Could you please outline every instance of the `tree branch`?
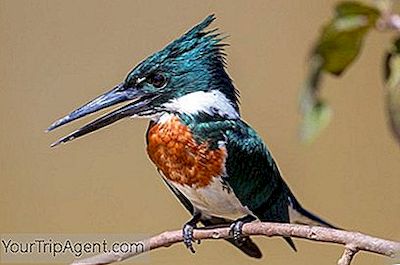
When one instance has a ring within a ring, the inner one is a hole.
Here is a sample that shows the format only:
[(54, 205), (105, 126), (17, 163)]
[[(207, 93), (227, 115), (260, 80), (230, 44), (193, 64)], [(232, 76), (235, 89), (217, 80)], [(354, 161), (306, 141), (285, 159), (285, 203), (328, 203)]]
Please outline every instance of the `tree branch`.
[[(394, 257), (400, 253), (400, 242), (391, 241), (370, 236), (361, 233), (314, 226), (308, 226), (291, 224), (271, 223), (254, 222), (243, 225), (243, 234), (251, 236), (261, 235), (271, 237), (282, 236), (306, 239), (308, 240), (345, 245), (345, 250), (343, 255), (338, 262), (339, 265), (349, 265), (357, 251), (364, 251), (378, 254), (390, 257)], [(145, 247), (144, 249), (138, 249), (138, 251), (125, 253), (117, 252), (110, 252), (75, 261), (72, 265), (107, 264), (124, 260), (161, 247), (168, 247), (176, 243), (182, 242), (182, 230), (165, 232), (142, 241)], [(204, 228), (194, 230), (194, 239), (198, 240), (230, 238), (229, 228), (216, 228), (210, 229)]]
[(343, 254), (341, 258), (339, 259), (338, 264), (339, 265), (350, 265), (351, 262), (353, 258), (358, 251), (358, 249), (356, 247), (352, 246), (346, 246)]

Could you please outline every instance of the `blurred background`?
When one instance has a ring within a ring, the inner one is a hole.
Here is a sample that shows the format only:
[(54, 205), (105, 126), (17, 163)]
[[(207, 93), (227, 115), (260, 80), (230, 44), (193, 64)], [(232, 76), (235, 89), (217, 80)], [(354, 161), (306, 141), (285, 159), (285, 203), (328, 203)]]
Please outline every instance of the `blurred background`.
[[(164, 185), (145, 153), (144, 135), (148, 120), (127, 120), (66, 145), (50, 149), (50, 143), (88, 121), (83, 120), (49, 134), (43, 133), (50, 123), (120, 82), (128, 71), (147, 56), (160, 49), (212, 12), (218, 17), (213, 26), (228, 34), (228, 70), (241, 92), (242, 115), (260, 134), (270, 147), (282, 170), (284, 177), (300, 201), (308, 208), (341, 227), (391, 239), (400, 239), (399, 219), (400, 215), (400, 150), (387, 127), (381, 71), (382, 58), (389, 35), (374, 33), (369, 35), (361, 57), (341, 79), (325, 78), (323, 93), (335, 111), (332, 123), (312, 145), (303, 145), (298, 139), (298, 93), (306, 73), (306, 58), (321, 26), (332, 14), (332, 8), (337, 1), (320, 0), (298, 1), (122, 1), (0, 0), (0, 120), (0, 233), (99, 233), (156, 234), (163, 231), (179, 229), (189, 218), (188, 214)], [(259, 261), (248, 258), (223, 241), (207, 241), (198, 246), (196, 255), (190, 254), (182, 244), (152, 252), (150, 258), (151, 264), (320, 264), (336, 264), (343, 247), (297, 240), (298, 253), (293, 253), (282, 239), (256, 238), (264, 253), (264, 258)], [(375, 255), (359, 253), (353, 264), (389, 264), (389, 260)]]

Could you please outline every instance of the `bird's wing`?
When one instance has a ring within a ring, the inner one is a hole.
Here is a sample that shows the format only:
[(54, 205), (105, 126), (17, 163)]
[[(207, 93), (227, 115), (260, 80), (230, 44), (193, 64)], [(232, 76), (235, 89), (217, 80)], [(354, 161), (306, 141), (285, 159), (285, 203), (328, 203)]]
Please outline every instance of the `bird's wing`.
[[(243, 206), (245, 206), (257, 217), (262, 221), (290, 223), (298, 223), (333, 227), (323, 220), (304, 209), (296, 199), (282, 178), (278, 167), (273, 157), (266, 146), (263, 141), (253, 129), (242, 120), (229, 120), (223, 119), (210, 121), (205, 118), (206, 122), (199, 123), (191, 128), (200, 141), (207, 141), (210, 147), (215, 148), (225, 147), (227, 152), (225, 163), (225, 169), (224, 180), (232, 190)], [(295, 251), (295, 246), (289, 237), (284, 238)]]
[[(267, 147), (262, 140), (254, 130), (244, 122), (240, 121), (234, 126), (224, 132), (226, 142), (227, 156), (225, 166), (226, 174), (225, 178), (242, 205), (247, 206), (255, 216), (256, 216), (262, 221), (290, 223), (290, 219), (289, 215), (290, 191), (280, 174), (280, 171)], [(296, 250), (295, 244), (290, 237), (283, 237), (295, 252)]]
[(288, 209), (289, 201), (288, 197), (290, 192), (287, 186), (281, 177), (279, 170), (272, 156), (263, 141), (253, 129), (240, 119), (226, 119), (217, 115), (211, 116), (201, 113), (198, 120), (191, 120), (188, 123), (193, 134), (198, 142), (207, 142), (210, 148), (218, 148), (222, 147), (226, 148), (227, 154), (225, 162), (225, 173), (223, 177), (226, 182), (232, 189), (236, 196), (243, 205), (248, 207), (251, 212), (262, 221), (283, 222), (289, 222), (289, 216)]
[[(242, 251), (249, 256), (255, 258), (261, 258), (262, 254), (260, 250), (256, 244), (252, 241), (250, 237), (245, 237), (243, 242), (239, 244), (232, 239), (225, 239), (230, 243)], [(184, 206), (193, 216), (194, 213), (194, 208), (191, 202), (177, 189), (166, 181), (164, 177), (162, 177), (165, 183), (178, 199)], [(217, 217), (211, 217), (201, 220), (202, 224), (206, 227), (214, 227), (221, 226), (225, 227), (230, 225), (232, 221)]]
[(243, 205), (248, 207), (261, 221), (282, 222), (289, 222), (289, 217), (288, 206), (289, 202), (288, 197), (290, 192), (287, 186), (281, 177), (279, 170), (272, 156), (265, 145), (262, 140), (253, 129), (244, 122), (240, 121), (233, 127), (228, 129), (224, 132), (227, 152), (226, 165), (225, 163), (226, 175), (225, 180), (230, 186), (235, 194)]
[(302, 224), (323, 226), (335, 228), (335, 227), (302, 207), (290, 190), (282, 178), (278, 167), (274, 159), (266, 146), (261, 139), (253, 129), (242, 121), (236, 126), (225, 131), (227, 153), (226, 164), (226, 175), (225, 179), (243, 205), (248, 207), (261, 221), (296, 223)]

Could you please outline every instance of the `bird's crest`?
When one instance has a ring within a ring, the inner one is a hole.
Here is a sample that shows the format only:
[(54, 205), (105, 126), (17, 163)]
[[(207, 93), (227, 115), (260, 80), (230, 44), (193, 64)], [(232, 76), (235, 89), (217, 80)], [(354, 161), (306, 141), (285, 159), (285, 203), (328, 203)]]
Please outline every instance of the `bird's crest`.
[(174, 88), (177, 93), (173, 96), (178, 97), (185, 93), (200, 91), (220, 90), (234, 106), (237, 111), (239, 111), (238, 103), (239, 93), (233, 86), (232, 81), (226, 71), (224, 47), (229, 44), (220, 42), (227, 37), (217, 33), (218, 29), (205, 30), (215, 19), (215, 15), (210, 15), (201, 22), (193, 27), (183, 35), (166, 46), (143, 61), (128, 74), (125, 82), (129, 83), (149, 73), (160, 71), (174, 73), (182, 78), (176, 81)]
[(210, 15), (201, 22), (195, 26), (182, 36), (168, 45), (165, 49), (170, 51), (170, 56), (176, 54), (176, 55), (184, 53), (193, 50), (198, 50), (204, 53), (202, 55), (212, 54), (223, 58), (223, 47), (228, 44), (222, 44), (219, 42), (225, 38), (219, 33), (217, 33), (217, 29), (206, 31), (204, 30), (216, 19), (214, 15)]
[(169, 44), (161, 50), (149, 57), (131, 71), (127, 78), (129, 79), (132, 74), (137, 74), (150, 71), (151, 68), (156, 68), (167, 61), (171, 61), (171, 63), (180, 63), (187, 64), (192, 62), (197, 59), (211, 60), (209, 64), (213, 63), (220, 64), (223, 68), (225, 65), (225, 58), (224, 47), (228, 45), (228, 44), (220, 42), (226, 37), (217, 32), (218, 29), (214, 29), (207, 31), (204, 30), (216, 19), (214, 13), (205, 18), (203, 21), (196, 25), (180, 37)]

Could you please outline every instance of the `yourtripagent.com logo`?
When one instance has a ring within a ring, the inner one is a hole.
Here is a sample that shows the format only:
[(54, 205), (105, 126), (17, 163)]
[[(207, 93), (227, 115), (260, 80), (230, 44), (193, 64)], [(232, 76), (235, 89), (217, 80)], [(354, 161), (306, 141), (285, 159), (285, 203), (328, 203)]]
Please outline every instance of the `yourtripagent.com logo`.
[[(75, 260), (96, 255), (109, 253), (114, 255), (139, 254), (146, 252), (147, 250), (145, 242), (138, 238), (146, 238), (143, 234), (142, 236), (134, 235), (72, 235), (48, 234), (44, 235), (32, 234), (8, 234), (0, 236), (0, 261), (3, 263), (58, 263), (71, 262)], [(141, 254), (136, 260), (141, 261), (147, 260)]]

